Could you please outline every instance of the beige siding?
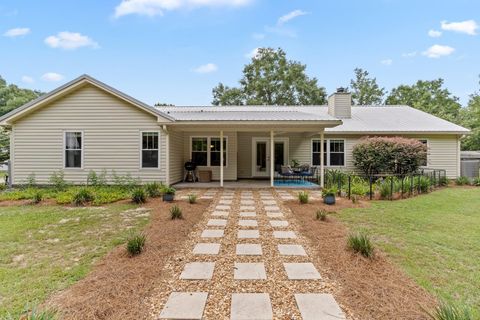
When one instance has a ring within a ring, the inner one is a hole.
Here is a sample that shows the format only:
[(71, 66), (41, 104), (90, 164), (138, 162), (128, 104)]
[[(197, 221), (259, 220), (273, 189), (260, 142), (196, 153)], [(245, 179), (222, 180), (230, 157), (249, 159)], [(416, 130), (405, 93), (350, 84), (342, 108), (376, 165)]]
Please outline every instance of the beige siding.
[(172, 184), (183, 180), (184, 164), (185, 160), (184, 159), (184, 133), (173, 131), (169, 133), (170, 137), (170, 183)]
[[(99, 171), (106, 169), (110, 176), (111, 170), (115, 170), (117, 174), (130, 174), (144, 181), (165, 181), (165, 137), (157, 123), (157, 118), (95, 87), (87, 85), (21, 119), (13, 125), (15, 140), (13, 151), (14, 184), (23, 183), (30, 173), (34, 173), (38, 183), (48, 183), (49, 177), (53, 171), (64, 170), (66, 180), (75, 184), (85, 183), (89, 170)], [(83, 131), (84, 146), (83, 155), (83, 169), (68, 168), (64, 169), (63, 156), (64, 131), (70, 130)], [(160, 169), (142, 169), (140, 163), (141, 131), (158, 131), (160, 135)]]
[[(237, 132), (224, 132), (224, 137), (227, 137), (227, 165), (224, 169), (224, 180), (237, 180)], [(183, 136), (184, 154), (182, 163), (190, 159), (191, 159), (191, 137), (218, 137), (221, 135), (217, 130), (212, 132), (185, 132)], [(203, 166), (197, 168), (200, 170), (204, 169), (207, 170), (212, 170), (212, 180), (220, 180), (220, 166), (210, 167)]]

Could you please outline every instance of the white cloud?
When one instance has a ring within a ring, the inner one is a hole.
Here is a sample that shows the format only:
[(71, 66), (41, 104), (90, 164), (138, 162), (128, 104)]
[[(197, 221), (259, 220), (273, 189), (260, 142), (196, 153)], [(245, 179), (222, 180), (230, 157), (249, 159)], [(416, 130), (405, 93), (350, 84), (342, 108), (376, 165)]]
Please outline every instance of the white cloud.
[(204, 74), (206, 73), (210, 73), (214, 72), (218, 70), (218, 66), (216, 64), (212, 63), (208, 63), (204, 65), (202, 65), (198, 67), (193, 70), (195, 72)]
[(468, 34), (469, 35), (475, 35), (477, 34), (476, 30), (480, 27), (479, 26), (474, 20), (465, 20), (467, 21), (457, 22), (452, 22), (442, 21), (441, 24), (441, 28), (444, 30), (451, 31)]
[(245, 54), (245, 57), (249, 59), (251, 59), (257, 56), (258, 54), (259, 49), (258, 47), (251, 50), (251, 51)]
[(60, 74), (53, 72), (49, 72), (42, 75), (41, 79), (45, 81), (54, 82), (60, 81), (64, 79), (64, 76)]
[(428, 31), (428, 35), (431, 37), (432, 37), (436, 38), (441, 36), (442, 34), (442, 32), (440, 31), (431, 29), (431, 30)]
[(306, 15), (309, 13), (298, 9), (293, 11), (292, 11), (280, 17), (277, 22), (277, 25), (282, 25), (286, 23), (291, 20), (301, 16)]
[(83, 35), (79, 33), (65, 31), (63, 32), (59, 32), (55, 37), (54, 35), (47, 37), (44, 41), (47, 45), (53, 48), (60, 48), (68, 50), (73, 50), (82, 47), (87, 47), (98, 48), (98, 44), (87, 36)]
[(384, 65), (388, 66), (392, 65), (393, 61), (392, 59), (383, 59), (385, 60), (381, 60), (380, 63)]
[(449, 46), (443, 45), (433, 45), (425, 51), (422, 54), (430, 58), (439, 58), (443, 56), (447, 56), (451, 54), (455, 51), (455, 48)]
[(416, 56), (417, 54), (417, 52), (415, 51), (411, 52), (404, 53), (403, 52), (402, 57), (407, 58), (411, 58)]
[(30, 76), (24, 75), (25, 76), (22, 76), (21, 80), (23, 81), (21, 82), (28, 83), (34, 83), (34, 79)]
[(14, 37), (23, 36), (28, 34), (32, 31), (28, 28), (14, 28), (8, 30), (3, 34), (4, 36), (13, 38)]
[(119, 5), (116, 6), (115, 10), (114, 17), (117, 18), (127, 15), (134, 14), (149, 16), (163, 15), (164, 11), (169, 11), (186, 7), (207, 7), (222, 6), (237, 7), (247, 5), (254, 0), (122, 0)]
[(256, 40), (263, 40), (265, 38), (265, 34), (261, 33), (254, 33), (253, 35), (252, 33), (252, 38), (254, 38)]

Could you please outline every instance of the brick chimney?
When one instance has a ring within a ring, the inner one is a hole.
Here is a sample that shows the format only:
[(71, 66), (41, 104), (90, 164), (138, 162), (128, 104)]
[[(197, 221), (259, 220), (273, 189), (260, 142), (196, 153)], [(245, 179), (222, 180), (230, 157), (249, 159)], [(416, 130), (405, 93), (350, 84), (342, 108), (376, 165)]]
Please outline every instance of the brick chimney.
[(342, 119), (346, 119), (351, 118), (351, 114), (352, 102), (351, 93), (347, 92), (346, 88), (337, 88), (337, 91), (328, 97), (328, 113), (332, 116)]

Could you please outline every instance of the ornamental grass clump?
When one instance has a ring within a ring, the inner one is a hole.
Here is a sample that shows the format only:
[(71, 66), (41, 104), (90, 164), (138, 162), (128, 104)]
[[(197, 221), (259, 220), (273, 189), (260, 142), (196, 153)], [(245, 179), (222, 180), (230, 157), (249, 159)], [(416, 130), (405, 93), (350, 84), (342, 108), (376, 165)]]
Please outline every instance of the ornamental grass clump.
[(143, 250), (145, 245), (146, 240), (146, 236), (143, 234), (132, 234), (127, 240), (127, 249), (128, 253), (132, 256), (140, 254)]
[(441, 303), (434, 311), (430, 316), (432, 320), (473, 320), (474, 318), (471, 310), (467, 307), (463, 306), (461, 307), (453, 304), (445, 303)]
[(328, 212), (324, 209), (320, 209), (316, 211), (315, 216), (316, 219), (322, 221), (326, 221), (327, 219)]
[(298, 197), (300, 203), (303, 204), (307, 204), (309, 201), (309, 196), (308, 192), (302, 191), (303, 192), (299, 192)]
[(462, 186), (466, 185), (469, 185), (470, 184), (470, 180), (469, 178), (464, 176), (462, 176), (458, 177), (455, 181), (456, 185)]
[(73, 195), (72, 199), (72, 203), (77, 206), (82, 206), (89, 202), (93, 201), (94, 200), (94, 196), (92, 192), (89, 189), (85, 188), (81, 188)]
[(134, 203), (138, 204), (142, 204), (146, 202), (146, 194), (144, 189), (140, 187), (136, 187), (132, 192), (131, 198)]
[(151, 183), (147, 183), (145, 186), (145, 190), (148, 196), (152, 198), (159, 197), (160, 197), (162, 193), (161, 192), (162, 186), (163, 185), (157, 182), (153, 182)]
[(182, 219), (183, 217), (182, 211), (180, 207), (176, 205), (175, 205), (170, 208), (170, 215), (172, 220), (178, 219)]
[(193, 194), (189, 194), (188, 196), (188, 200), (190, 204), (195, 204), (197, 200), (197, 195)]
[(32, 195), (31, 199), (31, 203), (33, 204), (37, 204), (40, 203), (43, 199), (43, 193), (39, 190), (35, 190)]
[(370, 239), (369, 236), (363, 233), (358, 233), (356, 234), (350, 234), (347, 241), (348, 247), (355, 252), (358, 253), (367, 258), (372, 258), (374, 249)]

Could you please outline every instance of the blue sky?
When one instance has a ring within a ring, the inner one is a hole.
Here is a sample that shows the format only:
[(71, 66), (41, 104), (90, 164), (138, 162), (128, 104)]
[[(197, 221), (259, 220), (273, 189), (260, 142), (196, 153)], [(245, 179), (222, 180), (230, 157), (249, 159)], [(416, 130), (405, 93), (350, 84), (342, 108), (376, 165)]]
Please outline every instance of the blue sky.
[(480, 69), (480, 1), (476, 0), (346, 0), (314, 1), (292, 0), (63, 0), (1, 0), (0, 5), (0, 73), (7, 81), (26, 87), (48, 91), (82, 74), (87, 73), (147, 103), (164, 102), (180, 105), (210, 104), (212, 88), (219, 82), (234, 86), (240, 78), (243, 65), (249, 62), (248, 56), (258, 47), (282, 47), (287, 53), (288, 57), (306, 64), (308, 74), (317, 78), (330, 94), (336, 87), (348, 85), (355, 67), (365, 68), (388, 90), (400, 84), (410, 84), (419, 79), (444, 78), (449, 89), (465, 103), (469, 94), (478, 89), (478, 77)]

